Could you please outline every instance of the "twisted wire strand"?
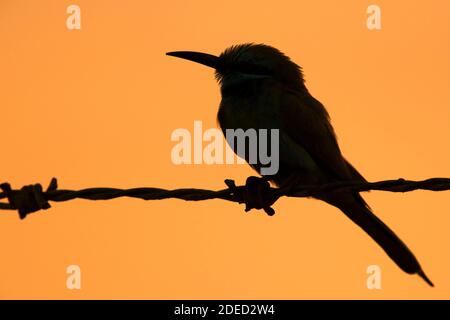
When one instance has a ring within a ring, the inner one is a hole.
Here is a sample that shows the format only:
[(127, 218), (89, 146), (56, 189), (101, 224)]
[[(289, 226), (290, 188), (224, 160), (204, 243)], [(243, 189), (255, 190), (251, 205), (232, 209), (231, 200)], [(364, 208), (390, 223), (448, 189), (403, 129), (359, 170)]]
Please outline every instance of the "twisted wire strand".
[(268, 183), (264, 190), (266, 197), (271, 199), (264, 206), (248, 205), (246, 194), (247, 186), (236, 186), (233, 180), (225, 180), (228, 188), (216, 191), (203, 189), (187, 188), (170, 190), (150, 187), (146, 188), (121, 189), (115, 188), (90, 188), (78, 190), (70, 190), (58, 189), (56, 177), (52, 179), (45, 192), (41, 185), (37, 184), (25, 186), (20, 189), (12, 189), (9, 183), (0, 184), (0, 199), (7, 199), (7, 202), (0, 202), (0, 210), (17, 210), (22, 220), (30, 213), (50, 208), (49, 201), (58, 202), (68, 201), (74, 199), (101, 200), (107, 200), (122, 197), (128, 197), (146, 200), (179, 199), (187, 201), (200, 201), (212, 199), (220, 199), (240, 203), (247, 203), (246, 212), (252, 208), (263, 209), (270, 215), (275, 213), (270, 206), (283, 196), (292, 197), (309, 197), (337, 190), (344, 189), (360, 192), (375, 190), (393, 192), (409, 192), (415, 190), (441, 191), (450, 190), (450, 178), (433, 178), (420, 181), (412, 181), (403, 179), (389, 180), (374, 182), (356, 182), (350, 181), (338, 182), (316, 186), (296, 186), (295, 189), (289, 188), (273, 188)]

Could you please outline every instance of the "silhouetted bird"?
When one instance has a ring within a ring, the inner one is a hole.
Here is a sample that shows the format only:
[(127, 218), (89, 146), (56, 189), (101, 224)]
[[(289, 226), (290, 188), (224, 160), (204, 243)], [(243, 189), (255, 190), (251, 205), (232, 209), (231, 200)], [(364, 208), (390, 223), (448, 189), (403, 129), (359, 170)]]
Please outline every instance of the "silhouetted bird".
[[(230, 47), (219, 56), (196, 52), (186, 51), (169, 52), (168, 55), (190, 60), (214, 68), (216, 72), (216, 77), (221, 87), (222, 98), (218, 114), (218, 120), (222, 129), (279, 129), (279, 172), (268, 178), (279, 186), (302, 184), (306, 185), (323, 184), (339, 181), (367, 181), (344, 157), (341, 152), (327, 112), (323, 105), (310, 94), (305, 85), (301, 68), (276, 48), (261, 44), (244, 44)], [(358, 192), (340, 190), (315, 197), (338, 208), (377, 242), (397, 265), (408, 274), (419, 274), (429, 285), (434, 286), (425, 274), (416, 258), (406, 245), (378, 218), (374, 214)], [(260, 170), (261, 164), (250, 164), (255, 170)]]

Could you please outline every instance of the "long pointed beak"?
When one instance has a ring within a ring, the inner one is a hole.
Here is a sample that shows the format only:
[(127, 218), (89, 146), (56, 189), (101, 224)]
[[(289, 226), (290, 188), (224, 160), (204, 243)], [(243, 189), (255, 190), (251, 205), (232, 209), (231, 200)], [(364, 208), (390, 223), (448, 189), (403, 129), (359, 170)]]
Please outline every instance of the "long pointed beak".
[(180, 58), (188, 60), (199, 63), (206, 66), (216, 69), (220, 68), (219, 67), (219, 58), (216, 56), (209, 54), (199, 52), (187, 51), (177, 51), (173, 52), (170, 52), (166, 53), (166, 55)]

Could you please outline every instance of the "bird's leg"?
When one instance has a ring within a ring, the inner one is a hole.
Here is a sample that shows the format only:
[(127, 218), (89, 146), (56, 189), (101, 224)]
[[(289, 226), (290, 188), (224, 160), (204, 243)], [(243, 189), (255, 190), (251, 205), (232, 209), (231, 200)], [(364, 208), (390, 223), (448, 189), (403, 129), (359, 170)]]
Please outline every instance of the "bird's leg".
[(257, 209), (263, 209), (270, 216), (274, 215), (275, 211), (270, 206), (279, 198), (272, 191), (270, 186), (268, 177), (261, 177), (249, 176), (246, 181), (245, 188), (243, 196), (246, 206), (245, 211), (249, 211), (254, 208)]

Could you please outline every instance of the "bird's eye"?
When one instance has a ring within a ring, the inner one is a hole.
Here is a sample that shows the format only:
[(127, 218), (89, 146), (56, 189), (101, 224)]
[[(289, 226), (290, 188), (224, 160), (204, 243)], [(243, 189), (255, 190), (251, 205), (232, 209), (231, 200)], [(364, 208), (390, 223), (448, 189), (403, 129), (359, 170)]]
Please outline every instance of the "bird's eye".
[(248, 62), (238, 62), (240, 63), (236, 63), (235, 68), (236, 71), (247, 74), (262, 75), (270, 75), (270, 71), (268, 70), (264, 67), (263, 66)]

